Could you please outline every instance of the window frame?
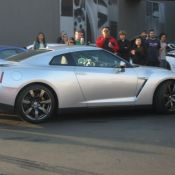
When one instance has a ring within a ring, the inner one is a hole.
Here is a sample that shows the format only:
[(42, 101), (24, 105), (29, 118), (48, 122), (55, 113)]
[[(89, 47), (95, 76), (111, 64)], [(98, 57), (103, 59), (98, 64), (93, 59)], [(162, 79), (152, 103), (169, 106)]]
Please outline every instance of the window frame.
[[(50, 66), (68, 66), (66, 67), (70, 66), (68, 67), (72, 66), (76, 66), (76, 65), (73, 58), (72, 57), (69, 53), (64, 53), (66, 54), (62, 53), (64, 54), (55, 55), (51, 60), (49, 63)], [(68, 64), (52, 64), (52, 63), (54, 60), (55, 59), (58, 57), (63, 57), (61, 56), (66, 56), (66, 59), (68, 59)]]
[(114, 55), (114, 54), (104, 50), (82, 50), (84, 51), (80, 51), (72, 52), (70, 53), (72, 58), (74, 61), (76, 67), (84, 67), (99, 68), (118, 68), (120, 67), (110, 66), (112, 67), (108, 66), (110, 67), (100, 66), (90, 66), (78, 65), (76, 62), (75, 58), (73, 54), (75, 53), (88, 52), (94, 52), (92, 51), (97, 52), (101, 52), (99, 51), (104, 52), (110, 55), (114, 58), (116, 58), (116, 61), (119, 60), (125, 63), (126, 64), (126, 68), (133, 68), (133, 66), (128, 62), (122, 58), (117, 55)]

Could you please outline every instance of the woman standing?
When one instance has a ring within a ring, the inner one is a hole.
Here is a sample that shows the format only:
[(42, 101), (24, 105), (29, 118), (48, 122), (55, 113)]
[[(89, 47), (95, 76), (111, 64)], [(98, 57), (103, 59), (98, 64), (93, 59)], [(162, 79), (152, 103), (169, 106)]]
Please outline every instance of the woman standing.
[(159, 37), (160, 37), (160, 47), (161, 45), (160, 52), (160, 57), (159, 55), (160, 63), (160, 67), (167, 68), (165, 69), (170, 69), (169, 63), (166, 61), (167, 45), (167, 35), (165, 33), (161, 33)]
[(34, 43), (34, 50), (43, 49), (47, 48), (47, 45), (44, 33), (39, 33), (36, 38), (36, 41)]
[(167, 38), (166, 34), (162, 33), (160, 35), (160, 46), (161, 44), (160, 53), (160, 60), (165, 60), (166, 59), (166, 55), (167, 41), (166, 43)]
[(131, 51), (131, 54), (132, 60), (134, 64), (145, 65), (146, 63), (146, 51), (144, 45), (143, 47), (142, 39), (139, 37), (138, 36), (135, 40), (135, 43)]

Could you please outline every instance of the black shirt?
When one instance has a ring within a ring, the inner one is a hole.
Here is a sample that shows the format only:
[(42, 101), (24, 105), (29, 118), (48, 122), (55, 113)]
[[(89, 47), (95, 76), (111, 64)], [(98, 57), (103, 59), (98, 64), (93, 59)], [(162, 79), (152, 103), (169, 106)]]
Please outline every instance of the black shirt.
[(149, 39), (146, 41), (147, 55), (147, 59), (150, 60), (158, 60), (159, 56), (160, 42), (158, 39)]
[(128, 60), (130, 57), (130, 46), (131, 48), (130, 41), (126, 39), (124, 41), (120, 40), (118, 40), (119, 48), (119, 56), (121, 56), (123, 58)]

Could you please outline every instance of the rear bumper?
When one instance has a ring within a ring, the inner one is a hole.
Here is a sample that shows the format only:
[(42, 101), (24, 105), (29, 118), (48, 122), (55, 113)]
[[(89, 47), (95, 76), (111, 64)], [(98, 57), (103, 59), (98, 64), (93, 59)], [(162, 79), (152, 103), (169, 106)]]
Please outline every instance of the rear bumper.
[(14, 108), (14, 106), (9, 105), (0, 103), (0, 114), (1, 112), (10, 113), (15, 113)]
[(0, 111), (3, 110), (3, 111), (5, 110), (10, 111), (14, 109), (15, 100), (17, 92), (16, 88), (7, 87), (3, 86), (0, 83)]

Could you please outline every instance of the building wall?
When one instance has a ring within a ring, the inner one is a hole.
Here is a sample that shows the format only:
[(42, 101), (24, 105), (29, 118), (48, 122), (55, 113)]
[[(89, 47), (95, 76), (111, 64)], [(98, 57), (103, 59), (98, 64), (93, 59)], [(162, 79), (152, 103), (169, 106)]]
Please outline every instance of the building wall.
[(132, 37), (137, 35), (142, 31), (146, 29), (146, 18), (145, 20), (146, 12), (146, 1), (139, 1), (123, 0), (119, 0), (119, 12), (118, 29), (119, 31), (122, 30), (126, 31), (127, 33), (128, 38), (131, 39)]
[(65, 31), (69, 36), (73, 36), (74, 35), (74, 31), (78, 30), (82, 30), (85, 34), (85, 38), (87, 42), (95, 42), (96, 37), (100, 34), (100, 31), (103, 26), (110, 26), (111, 28), (111, 33), (115, 36), (117, 29), (117, 24), (118, 18), (117, 14), (118, 8), (118, 0), (66, 0), (60, 0), (61, 6), (61, 23), (60, 28), (61, 26), (61, 31)]
[(46, 34), (48, 42), (55, 42), (57, 36), (59, 32), (59, 1), (57, 0), (1, 0), (0, 7), (0, 44), (7, 44), (19, 46), (25, 46), (32, 43), (35, 39), (36, 36), (38, 32), (43, 32)]
[(171, 1), (165, 3), (165, 14), (166, 12), (165, 19), (165, 32), (166, 32), (168, 36), (168, 40), (171, 41), (175, 41), (175, 2), (169, 2)]
[[(62, 28), (66, 28), (72, 31), (71, 35), (73, 35), (73, 20), (71, 22), (71, 28), (69, 21), (67, 25), (64, 19), (60, 22), (61, 9), (60, 4), (61, 0), (1, 0), (0, 7), (0, 45), (5, 44), (20, 46), (25, 46), (30, 44), (34, 41), (37, 34), (40, 31), (45, 33), (47, 38), (47, 42), (55, 42), (57, 37), (59, 33)], [(108, 16), (116, 26), (112, 29), (117, 32), (116, 33), (120, 30), (125, 30), (128, 34), (129, 39), (146, 29), (150, 29), (146, 23), (146, 4), (147, 0), (111, 0), (112, 4), (108, 10), (111, 12)], [(174, 31), (175, 22), (174, 18), (175, 14), (174, 5), (175, 7), (175, 2), (171, 1), (160, 1), (165, 3), (165, 22), (166, 22), (162, 28), (168, 35), (170, 40), (175, 40), (175, 29)], [(96, 37), (99, 33), (99, 29), (98, 26), (92, 28), (98, 30), (95, 32), (91, 29), (90, 33), (93, 37), (94, 42)], [(106, 0), (84, 0), (90, 3), (91, 2), (109, 2)], [(99, 10), (104, 8), (101, 6), (97, 6), (98, 11)], [(91, 15), (94, 20), (97, 19), (96, 15)], [(89, 18), (93, 25), (91, 26), (95, 26), (97, 22), (95, 23)], [(89, 11), (88, 15), (89, 14), (94, 14)], [(116, 12), (113, 8), (116, 7)], [(113, 3), (117, 4), (114, 6)], [(92, 9), (91, 7), (87, 9)]]
[[(175, 1), (161, 0), (160, 1), (156, 0), (119, 0), (119, 12), (118, 29), (121, 30), (125, 30), (128, 34), (128, 38), (130, 38), (136, 35), (142, 31), (144, 30), (155, 29), (158, 35), (160, 32), (164, 32), (168, 34), (168, 37), (170, 41), (174, 41), (175, 39), (175, 29), (174, 31), (175, 22), (174, 18), (175, 14)], [(151, 2), (160, 3), (159, 9), (160, 13), (159, 16), (157, 23), (153, 16), (157, 15), (153, 13), (152, 16), (146, 16), (150, 13), (147, 11), (152, 9), (148, 9), (147, 4), (147, 2)]]

